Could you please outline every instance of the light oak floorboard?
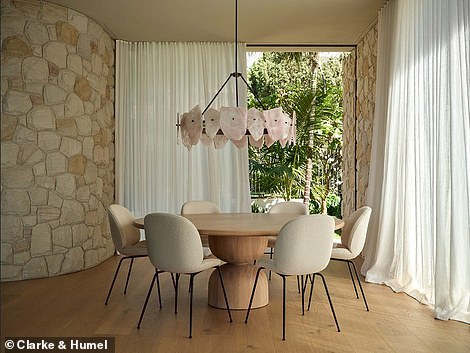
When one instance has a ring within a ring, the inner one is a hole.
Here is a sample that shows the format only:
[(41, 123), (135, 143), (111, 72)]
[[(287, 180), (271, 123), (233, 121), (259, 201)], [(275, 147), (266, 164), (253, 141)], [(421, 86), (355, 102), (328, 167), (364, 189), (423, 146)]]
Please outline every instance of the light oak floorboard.
[(126, 296), (123, 292), (128, 264), (123, 265), (108, 305), (103, 304), (119, 258), (114, 257), (95, 267), (76, 273), (57, 277), (1, 284), (1, 338), (8, 336), (42, 336), (46, 337), (85, 336), (113, 336), (116, 340), (116, 352), (178, 352), (233, 353), (256, 352), (262, 353), (325, 352), (437, 352), (470, 352), (470, 326), (459, 322), (434, 320), (432, 309), (401, 293), (394, 293), (386, 286), (363, 283), (371, 312), (365, 310), (362, 299), (356, 299), (346, 264), (333, 261), (324, 272), (341, 329), (337, 332), (322, 283), (317, 276), (311, 310), (301, 316), (301, 298), (298, 293), (295, 276), (287, 279), (287, 308), (286, 341), (282, 342), (282, 280), (274, 273), (269, 284), (270, 305), (251, 312), (248, 324), (244, 324), (245, 310), (232, 311), (233, 323), (229, 323), (226, 311), (207, 306), (207, 286), (210, 270), (195, 277), (193, 316), (193, 338), (188, 340), (189, 310), (188, 276), (181, 276), (178, 306), (178, 315), (174, 315), (174, 292), (169, 273), (160, 275), (163, 309), (159, 309), (155, 287), (139, 331), (136, 326), (154, 270), (147, 259), (136, 259)]

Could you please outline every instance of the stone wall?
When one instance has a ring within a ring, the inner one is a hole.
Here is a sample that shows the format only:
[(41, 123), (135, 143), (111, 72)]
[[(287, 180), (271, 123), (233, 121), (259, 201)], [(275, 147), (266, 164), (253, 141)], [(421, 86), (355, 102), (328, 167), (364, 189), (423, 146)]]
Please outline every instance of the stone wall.
[(375, 24), (362, 38), (353, 52), (345, 60), (343, 66), (343, 103), (344, 109), (343, 142), (343, 184), (342, 189), (343, 201), (342, 208), (343, 215), (347, 215), (365, 204), (368, 184), (371, 150), (373, 121), (375, 106), (375, 96), (377, 44), (377, 28)]
[(68, 273), (94, 266), (112, 255), (114, 251), (106, 211), (114, 197), (114, 42), (97, 23), (80, 13), (45, 1), (23, 0), (2, 0), (1, 23), (2, 56), (1, 61), (1, 274), (2, 281), (44, 277)]

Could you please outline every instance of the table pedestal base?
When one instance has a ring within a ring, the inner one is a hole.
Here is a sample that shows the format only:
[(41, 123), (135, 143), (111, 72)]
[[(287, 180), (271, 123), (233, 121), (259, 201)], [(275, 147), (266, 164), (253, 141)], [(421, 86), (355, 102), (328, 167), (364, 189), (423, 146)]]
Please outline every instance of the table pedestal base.
[[(229, 304), (231, 309), (247, 309), (256, 275), (258, 267), (248, 264), (226, 264), (221, 266), (221, 270)], [(217, 308), (226, 309), (222, 288), (216, 269), (211, 275), (209, 280), (208, 297), (208, 301), (209, 305)], [(268, 290), (268, 285), (267, 278), (263, 270), (259, 276), (258, 283), (252, 305), (252, 308), (259, 308), (267, 305), (269, 301)]]

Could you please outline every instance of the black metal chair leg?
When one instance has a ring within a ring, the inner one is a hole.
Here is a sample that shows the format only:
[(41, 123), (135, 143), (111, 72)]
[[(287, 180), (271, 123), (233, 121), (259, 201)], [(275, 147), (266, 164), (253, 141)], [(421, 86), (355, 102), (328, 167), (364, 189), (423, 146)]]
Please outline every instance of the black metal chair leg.
[(161, 272), (156, 269), (155, 271), (157, 272), (155, 274), (157, 282), (157, 287), (159, 303), (159, 309), (162, 309), (161, 293), (160, 290), (159, 273), (159, 272)]
[(337, 329), (338, 332), (340, 332), (340, 328), (336, 317), (333, 305), (331, 300), (325, 278), (324, 277), (321, 273), (315, 273), (314, 276), (317, 275), (319, 275), (322, 279), (323, 283), (328, 299), (330, 306), (335, 322)]
[(354, 271), (356, 275), (357, 281), (358, 281), (361, 292), (366, 308), (367, 311), (369, 311), (368, 305), (366, 299), (361, 283), (360, 278), (356, 269), (354, 262), (350, 261), (350, 262), (353, 266)]
[(311, 287), (309, 296), (309, 300), (307, 309), (308, 311), (310, 310), (311, 302), (314, 286), (314, 282), (315, 274), (312, 274), (310, 277), (311, 283)]
[(125, 257), (121, 258), (117, 267), (113, 278), (112, 283), (108, 292), (108, 293), (107, 297), (105, 301), (105, 305), (107, 305), (108, 301), (115, 283), (117, 276), (119, 272), (119, 270), (123, 261), (123, 260), (128, 259), (128, 257)]
[(305, 305), (304, 294), (305, 293), (304, 288), (304, 277), (305, 276), (301, 275), (302, 291), (302, 315), (304, 315), (305, 314), (304, 309)]
[(355, 282), (353, 274), (351, 270), (351, 265), (350, 261), (347, 261), (348, 268), (349, 272), (354, 288), (357, 300), (358, 298), (359, 300), (359, 298)]
[(299, 276), (297, 274), (296, 278), (297, 276), (297, 285), (298, 293), (301, 293), (300, 284), (299, 280)]
[[(179, 273), (176, 274), (175, 283), (175, 296), (174, 309), (174, 313), (177, 314), (177, 310), (178, 294), (179, 281), (180, 275)], [(189, 288), (190, 292), (191, 290), (191, 285)]]
[(263, 268), (261, 266), (257, 271), (253, 288), (249, 303), (245, 320), (245, 325), (248, 321), (249, 316), (251, 309), (252, 303), (254, 296), (258, 280), (260, 272)]
[(155, 273), (152, 279), (151, 284), (149, 288), (145, 302), (138, 322), (137, 329), (140, 329), (140, 327), (144, 314), (153, 288), (156, 277), (157, 275), (158, 277), (158, 273)]
[(230, 309), (227, 297), (223, 280), (221, 271), (219, 266), (217, 266), (217, 269), (220, 281), (224, 296), (224, 298), (227, 310), (229, 317), (230, 322), (232, 322), (232, 318)]
[(282, 275), (281, 275), (283, 282), (283, 335), (282, 340), (285, 341), (285, 326), (286, 302), (286, 277)]
[(133, 258), (132, 256), (129, 268), (127, 277), (124, 291), (124, 294), (128, 293), (127, 292), (128, 283), (129, 281), (132, 269), (134, 260), (134, 256)]
[[(274, 258), (273, 257), (273, 249), (271, 246), (270, 251), (270, 259)], [(270, 270), (269, 269), (268, 280), (271, 280), (272, 271)]]
[(171, 277), (174, 289), (176, 289), (175, 281), (174, 274), (173, 273), (169, 273), (171, 274)]
[(192, 319), (193, 301), (193, 290), (194, 278), (195, 274), (190, 274), (190, 285), (189, 283), (190, 291), (190, 319), (189, 334), (189, 338), (192, 338)]

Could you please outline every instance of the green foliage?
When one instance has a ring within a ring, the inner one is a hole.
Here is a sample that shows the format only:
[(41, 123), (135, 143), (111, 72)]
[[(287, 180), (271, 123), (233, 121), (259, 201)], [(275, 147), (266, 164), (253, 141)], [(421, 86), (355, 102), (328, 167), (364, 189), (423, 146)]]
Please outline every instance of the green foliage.
[[(250, 175), (252, 191), (282, 197), (287, 200), (303, 197), (307, 159), (310, 155), (313, 162), (311, 195), (313, 199), (308, 207), (317, 214), (324, 202), (328, 208), (329, 214), (340, 215), (340, 204), (342, 125), (342, 103), (341, 58), (333, 58), (319, 65), (315, 53), (264, 53), (262, 58), (252, 66), (248, 74), (248, 79), (255, 93), (261, 100), (265, 110), (280, 106), (291, 116), (295, 111), (297, 118), (297, 145), (283, 148), (277, 143), (268, 148), (264, 146), (259, 150), (250, 146), (249, 152), (250, 160)], [(254, 96), (249, 94), (249, 107), (260, 107)], [(313, 143), (309, 149), (310, 137)]]

